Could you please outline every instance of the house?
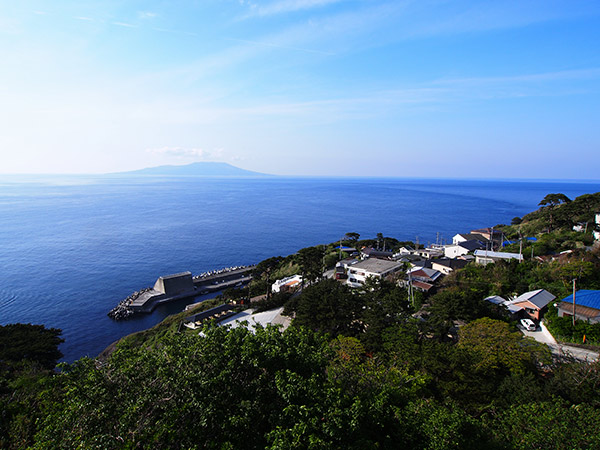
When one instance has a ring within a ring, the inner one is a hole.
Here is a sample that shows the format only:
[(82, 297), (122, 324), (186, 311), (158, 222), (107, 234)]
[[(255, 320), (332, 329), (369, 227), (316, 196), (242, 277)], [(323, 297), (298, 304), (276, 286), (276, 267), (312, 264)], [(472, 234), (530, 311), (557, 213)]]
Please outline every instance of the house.
[(460, 269), (465, 267), (468, 263), (468, 261), (459, 259), (439, 259), (431, 261), (431, 268), (440, 272), (445, 275), (447, 275), (456, 269)]
[(416, 250), (414, 254), (415, 254), (422, 257), (422, 258), (429, 259), (438, 258), (444, 255), (444, 252), (442, 248), (423, 248), (425, 249), (420, 249)]
[(479, 249), (486, 249), (486, 244), (478, 240), (467, 240), (458, 243), (444, 246), (444, 256), (448, 258), (456, 258)]
[(501, 252), (490, 251), (484, 250), (476, 250), (474, 253), (476, 259), (476, 263), (486, 265), (501, 260), (508, 260), (515, 259), (520, 262), (523, 260), (523, 256), (517, 253)]
[(422, 267), (413, 267), (407, 271), (407, 273), (413, 281), (419, 281), (427, 283), (433, 284), (442, 276), (441, 272), (430, 268)]
[(412, 247), (408, 246), (403, 246), (392, 256), (396, 257), (394, 258), (402, 256), (409, 255), (413, 254), (415, 251)]
[(483, 300), (491, 303), (505, 307), (512, 316), (517, 316), (522, 310), (523, 312), (523, 307), (518, 305), (514, 305), (512, 302), (507, 300), (500, 296), (495, 295), (493, 296), (489, 296)]
[(541, 314), (548, 304), (556, 298), (553, 294), (543, 289), (536, 290), (527, 292), (521, 295), (510, 302), (512, 306), (523, 308), (523, 311), (532, 319), (539, 321), (541, 317)]
[(358, 287), (363, 285), (369, 277), (383, 278), (400, 270), (404, 267), (405, 263), (374, 258), (369, 258), (362, 261), (345, 265), (348, 277), (347, 284), (353, 287)]
[(392, 259), (393, 255), (393, 252), (389, 251), (382, 251), (371, 248), (365, 248), (361, 250), (361, 259), (374, 258), (388, 260)]
[[(575, 292), (575, 317), (579, 320), (584, 320), (590, 323), (600, 323), (600, 290), (580, 290)], [(573, 317), (573, 294), (561, 300), (562, 301), (557, 305), (559, 317)]]
[(302, 281), (302, 275), (295, 275), (293, 276), (287, 277), (283, 279), (278, 280), (273, 283), (271, 290), (276, 293), (283, 292), (288, 292), (297, 289), (301, 285)]
[(483, 236), (486, 240), (491, 241), (501, 241), (502, 237), (502, 232), (498, 230), (494, 230), (494, 228), (487, 227), (487, 228), (478, 229), (469, 231), (472, 234), (478, 234)]
[(339, 280), (340, 279), (346, 279), (347, 277), (345, 268), (342, 266), (336, 266), (335, 269), (334, 275), (335, 279)]
[(600, 213), (597, 213), (595, 216), (595, 220), (596, 228), (593, 234), (595, 240), (600, 241)]
[(421, 256), (412, 254), (414, 255), (408, 255), (402, 256), (395, 261), (400, 262), (406, 263), (412, 265), (421, 265), (421, 266), (426, 264), (426, 260), (424, 260)]
[[(412, 286), (416, 289), (423, 292), (430, 292), (435, 287), (433, 284), (417, 280), (413, 280), (415, 281), (411, 281)], [(408, 285), (407, 281), (403, 284)]]
[(485, 243), (489, 242), (489, 240), (484, 236), (480, 234), (472, 233), (468, 233), (470, 234), (456, 234), (453, 238), (452, 243), (456, 245), (462, 242), (470, 241), (472, 240), (479, 241)]

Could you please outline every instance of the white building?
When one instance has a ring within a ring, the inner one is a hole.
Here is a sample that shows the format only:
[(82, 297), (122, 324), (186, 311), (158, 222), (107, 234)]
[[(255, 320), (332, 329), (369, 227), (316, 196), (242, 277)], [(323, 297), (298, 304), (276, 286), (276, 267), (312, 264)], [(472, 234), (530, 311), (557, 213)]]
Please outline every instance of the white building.
[(405, 263), (399, 262), (370, 258), (353, 264), (349, 264), (345, 266), (348, 270), (348, 275), (347, 284), (353, 287), (359, 287), (363, 285), (368, 277), (383, 278), (402, 269)]
[(476, 259), (476, 263), (486, 265), (501, 260), (506, 260), (517, 259), (520, 263), (523, 259), (523, 255), (517, 253), (499, 252), (483, 250), (476, 250), (474, 253)]
[(302, 275), (294, 275), (294, 276), (283, 278), (285, 279), (278, 280), (272, 284), (272, 292), (278, 293), (281, 292), (286, 292), (295, 289), (301, 285), (302, 281)]
[(440, 257), (444, 255), (444, 249), (442, 248), (426, 248), (422, 249), (418, 249), (413, 253), (426, 259), (432, 259)]

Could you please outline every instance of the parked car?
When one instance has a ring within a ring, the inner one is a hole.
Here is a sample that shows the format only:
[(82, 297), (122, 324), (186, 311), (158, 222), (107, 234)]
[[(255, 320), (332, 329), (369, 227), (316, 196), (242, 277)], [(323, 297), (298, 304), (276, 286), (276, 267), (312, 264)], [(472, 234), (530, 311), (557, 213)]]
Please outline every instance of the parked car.
[(526, 330), (531, 331), (535, 331), (537, 328), (536, 324), (530, 319), (526, 318), (525, 319), (521, 319), (521, 324)]

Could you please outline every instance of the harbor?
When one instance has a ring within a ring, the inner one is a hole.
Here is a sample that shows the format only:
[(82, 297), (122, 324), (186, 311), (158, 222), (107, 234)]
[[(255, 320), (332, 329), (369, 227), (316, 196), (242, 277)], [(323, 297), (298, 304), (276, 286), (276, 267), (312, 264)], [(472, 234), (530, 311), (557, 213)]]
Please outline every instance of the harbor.
[(250, 282), (252, 278), (251, 273), (255, 266), (241, 266), (208, 272), (193, 276), (190, 271), (159, 277), (152, 288), (148, 287), (135, 292), (124, 299), (108, 313), (109, 317), (115, 320), (122, 320), (130, 318), (139, 313), (151, 313), (158, 305), (188, 298), (194, 298), (198, 296), (216, 292), (233, 287), (240, 287)]

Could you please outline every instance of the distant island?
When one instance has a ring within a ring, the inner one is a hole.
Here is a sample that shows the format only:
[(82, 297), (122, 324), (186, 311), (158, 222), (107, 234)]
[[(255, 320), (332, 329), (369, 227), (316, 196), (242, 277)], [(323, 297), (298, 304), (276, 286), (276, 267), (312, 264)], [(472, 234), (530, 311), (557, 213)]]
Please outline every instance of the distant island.
[(114, 175), (172, 176), (201, 177), (226, 176), (237, 177), (260, 177), (271, 176), (267, 174), (247, 170), (236, 167), (227, 163), (219, 162), (197, 162), (185, 165), (166, 165), (125, 172), (114, 173), (110, 175)]

